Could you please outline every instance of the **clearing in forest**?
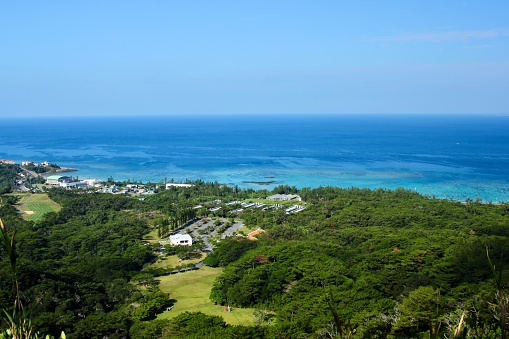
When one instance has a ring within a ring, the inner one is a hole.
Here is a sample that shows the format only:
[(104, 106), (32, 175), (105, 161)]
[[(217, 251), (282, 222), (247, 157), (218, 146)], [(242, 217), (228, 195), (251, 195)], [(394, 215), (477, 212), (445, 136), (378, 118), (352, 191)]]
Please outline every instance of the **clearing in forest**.
[(165, 257), (163, 256), (158, 258), (156, 262), (151, 265), (150, 267), (154, 269), (157, 268), (171, 269), (191, 264), (196, 264), (204, 260), (206, 256), (203, 252), (201, 256), (202, 257), (195, 259), (185, 260), (181, 260), (175, 255)]
[(170, 275), (157, 278), (160, 282), (159, 287), (161, 291), (171, 294), (169, 298), (177, 300), (172, 310), (163, 312), (162, 314), (158, 315), (158, 319), (167, 319), (172, 318), (186, 311), (193, 312), (200, 312), (210, 315), (217, 315), (223, 317), (226, 323), (233, 325), (254, 325), (253, 308), (235, 308), (230, 312), (225, 312), (224, 307), (219, 305), (215, 305), (210, 301), (209, 297), (213, 283), (222, 272), (222, 268), (213, 268), (204, 266), (197, 270)]
[(61, 206), (49, 198), (47, 194), (27, 194), (25, 195), (21, 195), (21, 199), (18, 204), (18, 208), (23, 214), (23, 218), (26, 220), (37, 221), (41, 219), (46, 213), (51, 212), (57, 212), (61, 210)]

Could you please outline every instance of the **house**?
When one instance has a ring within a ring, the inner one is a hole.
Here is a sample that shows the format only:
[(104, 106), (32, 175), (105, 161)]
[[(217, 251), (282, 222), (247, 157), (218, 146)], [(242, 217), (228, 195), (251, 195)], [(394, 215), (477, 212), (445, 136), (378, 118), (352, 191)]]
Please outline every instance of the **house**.
[(170, 244), (172, 245), (187, 246), (191, 246), (192, 244), (192, 239), (190, 235), (186, 234), (177, 234), (173, 235), (170, 235)]
[(248, 203), (244, 202), (240, 204), (242, 205), (241, 206), (245, 208), (249, 208), (254, 206), (257, 204), (255, 203)]
[(83, 179), (85, 180), (81, 180), (81, 181), (86, 183), (89, 187), (96, 187), (101, 185), (101, 181), (96, 179)]
[(59, 185), (60, 187), (68, 189), (77, 188), (75, 189), (81, 188), (85, 189), (89, 187), (88, 186), (87, 183), (79, 181), (80, 182), (60, 182)]
[(298, 205), (294, 205), (290, 207), (285, 209), (285, 213), (288, 214), (293, 213), (297, 213), (305, 209), (305, 207)]
[(50, 185), (59, 186), (61, 182), (62, 183), (69, 183), (73, 181), (71, 177), (59, 175), (52, 175), (48, 177), (47, 176), (46, 184)]
[(173, 183), (168, 183), (165, 185), (167, 190), (168, 188), (173, 187), (184, 187), (186, 188), (194, 186), (195, 185), (189, 184)]
[(15, 164), (15, 161), (14, 160), (0, 159), (0, 163), (5, 164)]

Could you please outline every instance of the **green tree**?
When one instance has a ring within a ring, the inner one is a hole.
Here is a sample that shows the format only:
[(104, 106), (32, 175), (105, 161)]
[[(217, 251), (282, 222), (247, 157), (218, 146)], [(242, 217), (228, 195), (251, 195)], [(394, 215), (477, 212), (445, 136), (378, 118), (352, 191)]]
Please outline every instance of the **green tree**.
[(443, 316), (446, 312), (444, 298), (441, 296), (440, 291), (430, 286), (422, 286), (411, 292), (397, 307), (400, 314), (399, 318), (396, 324), (396, 328), (413, 328), (420, 332), (425, 329), (429, 329), (429, 334), (431, 339), (437, 338), (443, 318)]

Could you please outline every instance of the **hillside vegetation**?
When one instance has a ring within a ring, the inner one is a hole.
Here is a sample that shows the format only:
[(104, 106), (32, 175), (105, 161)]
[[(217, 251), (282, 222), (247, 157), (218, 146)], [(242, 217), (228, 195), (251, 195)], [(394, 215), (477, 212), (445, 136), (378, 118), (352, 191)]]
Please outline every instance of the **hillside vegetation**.
[[(506, 338), (509, 275), (507, 254), (509, 250), (509, 204), (486, 204), (479, 201), (457, 202), (435, 199), (404, 190), (319, 188), (298, 190), (287, 186), (278, 187), (273, 192), (246, 190), (196, 180), (193, 187), (168, 189), (140, 200), (129, 196), (51, 189), (47, 195), (63, 208), (35, 221), (23, 220), (13, 206), (17, 202), (14, 196), (1, 196), (0, 216), (11, 234), (16, 230), (17, 274), (22, 300), (37, 331), (57, 336), (63, 329), (69, 338), (465, 338)], [(143, 243), (144, 236), (167, 233), (185, 223), (185, 218), (216, 217), (241, 219), (251, 229), (260, 227), (266, 231), (255, 242), (236, 236), (222, 240), (205, 260), (206, 269), (170, 275), (160, 266), (151, 267), (159, 244)], [(237, 204), (227, 205), (228, 201), (262, 201), (272, 193), (299, 193), (305, 210), (295, 214), (286, 214), (284, 209), (247, 208), (239, 213)], [(8, 253), (0, 248), (0, 308), (11, 310), (16, 294)], [(231, 316), (241, 320), (224, 322), (224, 306), (232, 308)], [(242, 314), (239, 308), (250, 308), (253, 315)], [(196, 307), (187, 307), (195, 296)]]
[[(304, 192), (305, 199), (313, 205), (300, 214), (284, 216), (284, 220), (275, 223), (259, 212), (245, 218), (260, 224), (268, 230), (265, 238), (254, 244), (233, 239), (222, 242), (206, 262), (211, 266), (225, 266), (224, 274), (217, 279), (212, 290), (211, 299), (220, 303), (229, 303), (240, 306), (264, 307), (277, 313), (275, 325), (269, 328), (270, 338), (290, 338), (325, 335), (333, 318), (331, 303), (335, 305), (340, 320), (357, 325), (356, 337), (417, 337), (431, 333), (440, 338), (453, 333), (463, 314), (470, 333), (496, 338), (503, 334), (493, 329), (497, 326), (496, 304), (500, 308), (507, 299), (508, 270), (502, 269), (507, 263), (503, 256), (509, 250), (509, 207), (505, 205), (491, 205), (478, 202), (462, 203), (431, 199), (406, 191), (321, 188)], [(494, 273), (488, 259), (487, 252), (499, 270)]]

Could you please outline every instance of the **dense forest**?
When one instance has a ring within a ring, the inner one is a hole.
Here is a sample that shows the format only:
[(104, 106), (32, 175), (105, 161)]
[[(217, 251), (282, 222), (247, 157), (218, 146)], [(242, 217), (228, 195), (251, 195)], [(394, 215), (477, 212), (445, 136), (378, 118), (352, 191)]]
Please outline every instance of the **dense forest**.
[[(15, 281), (19, 282), (20, 298), (35, 330), (42, 334), (57, 336), (64, 330), (68, 338), (465, 338), (506, 338), (509, 273), (507, 254), (509, 250), (509, 205), (484, 203), (480, 201), (459, 202), (436, 199), (401, 189), (395, 190), (321, 187), (314, 189), (281, 186), (270, 192), (263, 190), (245, 190), (216, 183), (197, 181), (189, 188), (172, 187), (141, 199), (134, 196), (54, 189), (47, 190), (50, 198), (62, 206), (61, 212), (47, 214), (38, 222), (24, 221), (14, 206), (18, 196), (4, 193), (0, 198), (0, 216), (7, 229), (7, 236), (15, 236), (17, 269), (14, 276), (8, 251), (5, 246), (0, 249), (0, 307), (10, 313), (17, 293)], [(228, 326), (221, 317), (196, 313), (183, 313), (170, 320), (158, 320), (153, 316), (176, 301), (159, 290), (149, 265), (155, 260), (154, 248), (143, 243), (143, 237), (166, 221), (167, 231), (181, 226), (188, 219), (210, 215), (229, 216), (234, 207), (224, 207), (213, 214), (208, 208), (220, 201), (246, 201), (263, 198), (274, 193), (298, 193), (306, 205), (305, 211), (287, 215), (284, 210), (246, 209), (236, 216), (252, 229), (260, 227), (266, 231), (255, 242), (236, 236), (222, 240), (203, 263), (212, 267), (222, 267), (223, 271), (212, 287), (210, 302), (235, 307), (255, 307), (256, 326)], [(0, 182), (6, 188), (3, 193), (11, 191), (16, 169), (2, 166)], [(7, 328), (9, 321), (3, 321), (2, 328)]]
[(11, 192), (14, 188), (18, 173), (21, 171), (19, 165), (11, 164), (0, 164), (0, 194)]
[(302, 197), (312, 204), (304, 213), (272, 217), (259, 212), (244, 216), (248, 221), (262, 226), (268, 230), (265, 238), (253, 244), (232, 239), (223, 241), (205, 261), (209, 265), (225, 267), (224, 273), (214, 286), (211, 299), (220, 303), (230, 303), (234, 305), (262, 307), (276, 315), (275, 324), (269, 328), (269, 337), (278, 338), (310, 337), (324, 335), (329, 332), (328, 324), (334, 324), (330, 302), (334, 302), (340, 321), (356, 325), (356, 336), (365, 338), (416, 337), (431, 331), (439, 337), (451, 337), (462, 316), (472, 338), (500, 338), (502, 333), (495, 330), (499, 324), (500, 307), (506, 307), (509, 271), (502, 269), (507, 262), (502, 256), (509, 251), (509, 206), (485, 204), (478, 202), (463, 203), (432, 199), (404, 190), (385, 190), (341, 189), (328, 187), (301, 191)]

